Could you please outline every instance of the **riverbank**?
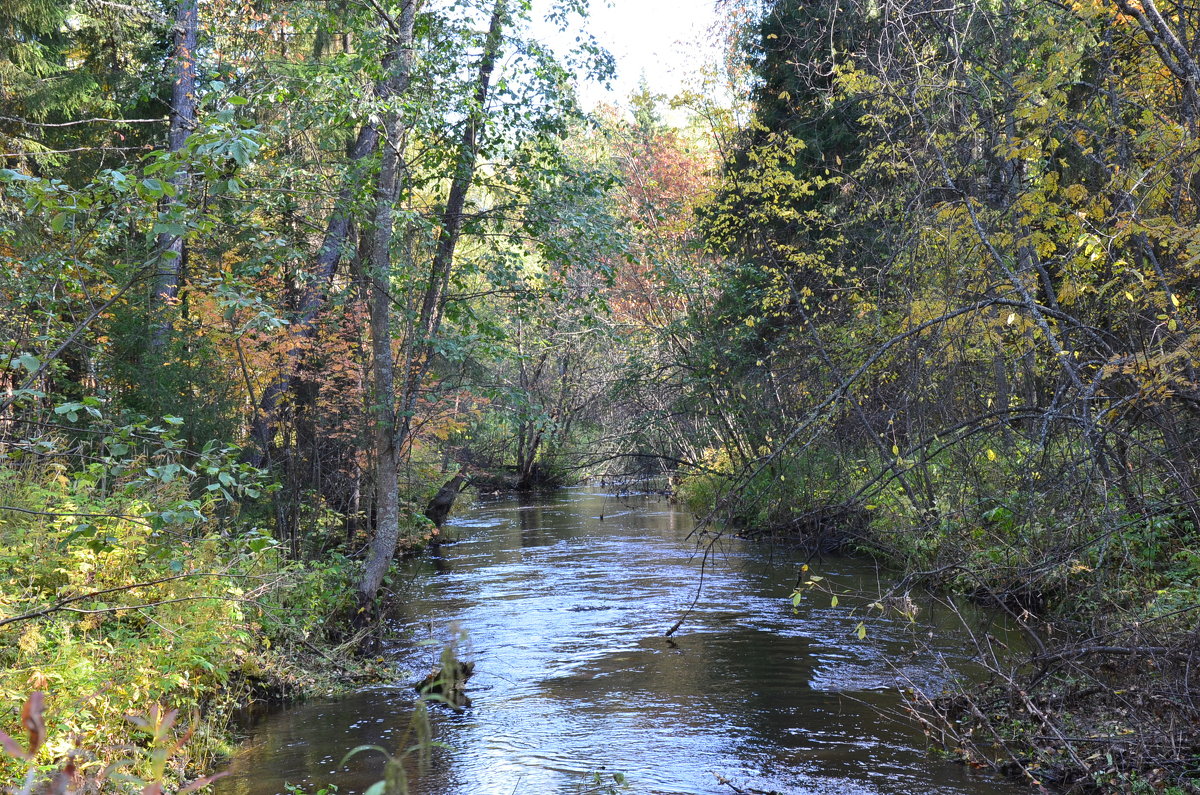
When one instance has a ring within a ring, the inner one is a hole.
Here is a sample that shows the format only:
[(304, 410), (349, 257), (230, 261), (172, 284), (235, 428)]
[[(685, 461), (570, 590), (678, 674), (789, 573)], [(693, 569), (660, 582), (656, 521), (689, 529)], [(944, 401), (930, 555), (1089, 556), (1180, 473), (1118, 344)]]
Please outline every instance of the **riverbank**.
[[(989, 635), (973, 637), (974, 656), (986, 673), (981, 682), (933, 695), (912, 693), (909, 711), (941, 747), (973, 765), (984, 765), (1032, 784), (1067, 792), (1199, 792), (1193, 764), (1200, 746), (1200, 706), (1193, 701), (1192, 662), (1199, 650), (1194, 621), (1200, 601), (1200, 563), (1195, 526), (1187, 509), (1131, 503), (1119, 494), (1070, 494), (1051, 478), (1045, 488), (1019, 488), (1012, 483), (1040, 475), (1022, 468), (1020, 454), (996, 440), (984, 440), (977, 457), (992, 470), (987, 478), (968, 478), (969, 467), (935, 459), (913, 469), (879, 480), (879, 462), (848, 470), (830, 466), (835, 456), (816, 454), (765, 474), (707, 473), (684, 479), (679, 496), (697, 515), (730, 521), (750, 536), (784, 538), (822, 553), (834, 550), (870, 557), (898, 573), (899, 584), (877, 603), (879, 613), (903, 612), (912, 592), (921, 589), (959, 596), (1000, 611), (1023, 638), (1015, 649)], [(1004, 470), (997, 462), (1003, 455), (1017, 460)], [(931, 495), (925, 509), (912, 495)], [(1042, 458), (1041, 466), (1053, 469), (1053, 459)]]

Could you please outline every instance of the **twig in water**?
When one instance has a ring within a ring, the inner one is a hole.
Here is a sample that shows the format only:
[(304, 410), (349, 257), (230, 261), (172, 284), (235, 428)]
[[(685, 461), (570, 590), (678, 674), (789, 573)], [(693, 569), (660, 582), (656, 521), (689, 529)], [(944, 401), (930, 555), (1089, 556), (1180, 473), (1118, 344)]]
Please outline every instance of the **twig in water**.
[(681, 627), (697, 604), (702, 592), (707, 565), (707, 561), (713, 546), (719, 537), (717, 536), (705, 546), (704, 554), (702, 558), (699, 581), (692, 601), (679, 619), (664, 633), (664, 637), (670, 637)]

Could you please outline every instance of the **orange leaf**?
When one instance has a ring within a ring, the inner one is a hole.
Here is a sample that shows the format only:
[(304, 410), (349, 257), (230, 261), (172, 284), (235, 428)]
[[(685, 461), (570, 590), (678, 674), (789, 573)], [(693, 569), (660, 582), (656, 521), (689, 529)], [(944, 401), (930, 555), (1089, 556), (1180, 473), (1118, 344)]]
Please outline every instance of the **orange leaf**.
[(33, 756), (46, 738), (46, 733), (43, 715), (44, 709), (44, 694), (40, 691), (33, 691), (24, 705), (21, 714), (21, 724), (29, 732), (29, 755)]

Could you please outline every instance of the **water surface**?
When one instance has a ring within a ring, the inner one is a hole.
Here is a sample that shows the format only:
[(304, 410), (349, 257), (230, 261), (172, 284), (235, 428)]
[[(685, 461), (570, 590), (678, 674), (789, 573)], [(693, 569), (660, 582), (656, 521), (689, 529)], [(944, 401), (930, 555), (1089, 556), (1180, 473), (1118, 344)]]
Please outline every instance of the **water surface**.
[[(415, 682), (432, 668), (442, 644), (463, 631), (460, 655), (477, 663), (468, 687), (474, 706), (458, 714), (440, 706), (433, 713), (434, 738), (450, 747), (435, 751), (433, 765), (413, 784), (413, 792), (437, 795), (595, 792), (594, 777), (622, 773), (636, 793), (733, 793), (735, 787), (754, 792), (847, 794), (1016, 793), (1023, 789), (929, 754), (921, 733), (902, 717), (901, 686), (936, 690), (967, 665), (962, 637), (951, 618), (925, 613), (916, 627), (905, 621), (870, 620), (866, 641), (853, 634), (864, 601), (844, 595), (836, 608), (825, 594), (812, 595), (794, 612), (789, 597), (800, 563), (793, 552), (727, 539), (703, 554), (689, 537), (691, 517), (657, 496), (621, 497), (594, 489), (572, 489), (549, 497), (484, 499), (452, 519), (444, 533), (459, 542), (443, 546), (438, 557), (409, 563), (395, 591), (406, 607), (396, 629), (411, 639), (388, 651), (399, 671), (396, 686), (370, 688), (331, 703), (311, 702), (275, 713), (260, 723), (217, 790), (220, 795), (277, 795), (291, 783), (311, 792), (332, 783), (343, 793), (360, 793), (381, 776), (382, 756), (365, 753), (338, 770), (344, 752), (363, 743), (396, 748), (410, 726)], [(812, 568), (840, 588), (878, 592), (881, 576), (862, 561), (825, 560)], [(672, 638), (662, 636), (695, 600), (691, 614)]]

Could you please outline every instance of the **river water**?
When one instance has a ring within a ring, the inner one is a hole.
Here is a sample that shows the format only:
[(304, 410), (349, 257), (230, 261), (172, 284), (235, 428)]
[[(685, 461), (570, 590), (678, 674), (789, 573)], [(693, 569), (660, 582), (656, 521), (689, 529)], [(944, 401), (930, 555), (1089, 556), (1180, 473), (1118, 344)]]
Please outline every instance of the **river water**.
[[(865, 600), (844, 593), (834, 608), (828, 594), (811, 594), (794, 613), (789, 597), (799, 564), (794, 552), (725, 538), (705, 557), (690, 538), (692, 517), (657, 496), (620, 496), (597, 489), (570, 489), (548, 497), (483, 499), (458, 514), (443, 531), (459, 543), (443, 546), (438, 557), (409, 563), (396, 590), (407, 614), (397, 624), (407, 639), (385, 653), (397, 664), (397, 685), (369, 688), (333, 702), (311, 702), (276, 712), (258, 723), (217, 789), (218, 795), (278, 795), (294, 784), (310, 793), (334, 783), (340, 794), (359, 793), (380, 778), (383, 755), (366, 752), (337, 768), (347, 750), (368, 743), (395, 749), (411, 722), (414, 683), (431, 669), (443, 644), (463, 632), (458, 654), (477, 663), (467, 688), (474, 705), (459, 714), (439, 706), (431, 710), (434, 738), (448, 747), (435, 749), (431, 767), (413, 783), (413, 791), (430, 795), (493, 795), (597, 792), (596, 775), (609, 784), (618, 772), (634, 793), (711, 793), (756, 792), (853, 794), (858, 793), (1018, 793), (1024, 789), (929, 754), (922, 734), (902, 718), (898, 684), (935, 690), (968, 665), (956, 618), (925, 609), (915, 626), (904, 620), (869, 619), (865, 641), (854, 633)], [(813, 564), (813, 570), (841, 589), (876, 593), (885, 582), (864, 562), (835, 559)], [(671, 638), (663, 636), (695, 598), (703, 566), (703, 586), (690, 616)]]

